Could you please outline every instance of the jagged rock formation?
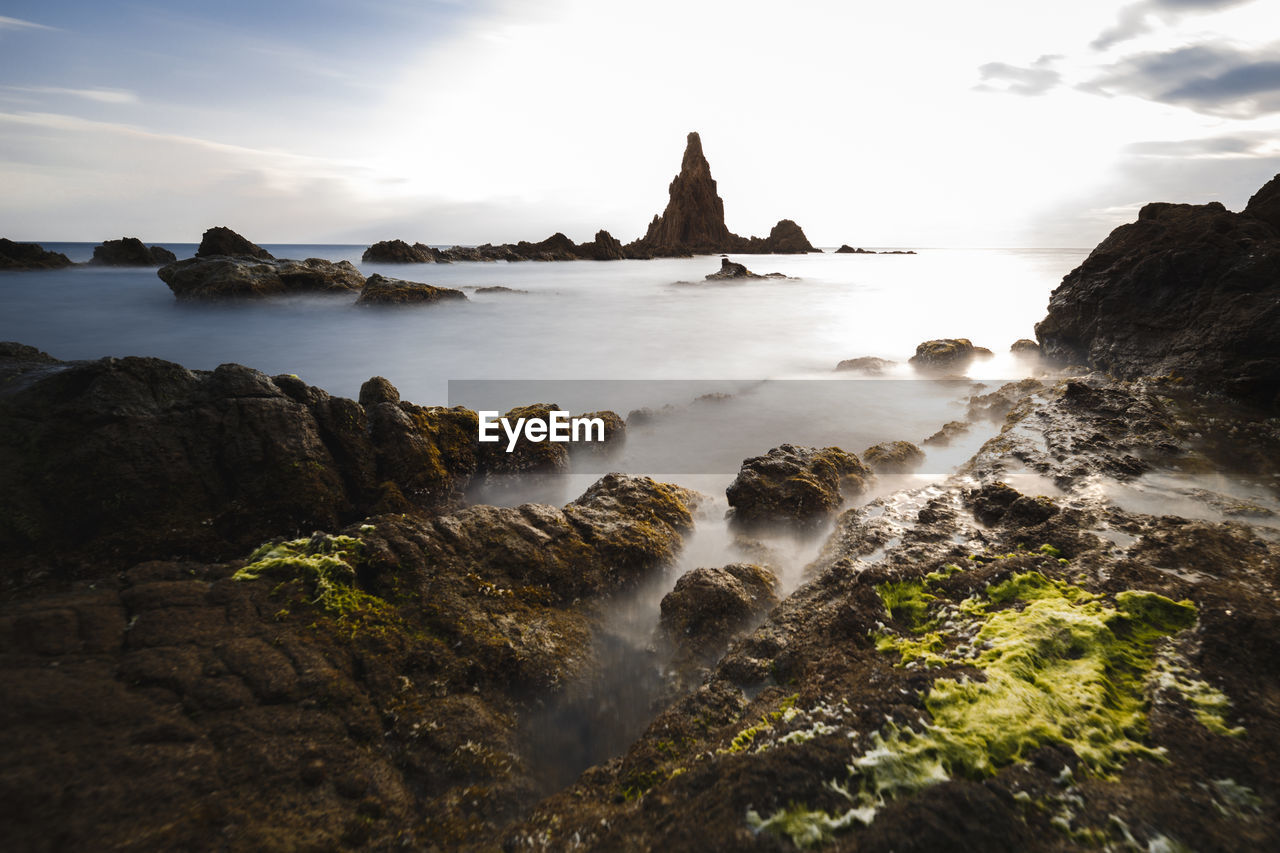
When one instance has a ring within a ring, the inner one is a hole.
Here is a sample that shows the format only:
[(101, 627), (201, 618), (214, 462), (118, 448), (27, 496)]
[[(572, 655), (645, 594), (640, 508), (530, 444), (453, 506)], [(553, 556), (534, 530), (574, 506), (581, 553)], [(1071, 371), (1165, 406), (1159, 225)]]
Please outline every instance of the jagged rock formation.
[(466, 301), (467, 297), (462, 291), (420, 283), (385, 277), (376, 273), (368, 277), (356, 302), (357, 305), (387, 305), (432, 303), (450, 300)]
[(1137, 221), (1115, 229), (1051, 295), (1047, 316), (1035, 328), (1045, 357), (1059, 362), (1085, 364), (1126, 378), (1175, 374), (1204, 387), (1214, 388), (1268, 406), (1280, 406), (1280, 175), (1255, 194), (1243, 212), (1232, 213), (1216, 202), (1202, 205), (1153, 203), (1142, 208)]
[(365, 286), (365, 278), (348, 260), (335, 263), (323, 259), (311, 258), (302, 261), (289, 259), (261, 259), (214, 255), (203, 257), (199, 256), (164, 266), (156, 272), (180, 300), (212, 300), (267, 297), (291, 293), (331, 293), (358, 291)]
[(197, 259), (216, 256), (249, 257), (272, 261), (273, 257), (269, 252), (230, 229), (222, 226), (216, 226), (205, 231), (196, 254)]
[(148, 247), (137, 238), (128, 237), (115, 240), (107, 240), (93, 249), (92, 265), (155, 267), (175, 262), (177, 258), (173, 252), (161, 246)]
[(690, 132), (680, 171), (669, 185), (669, 202), (661, 215), (655, 215), (644, 237), (626, 246), (627, 258), (681, 257), (697, 254), (716, 254), (728, 252), (763, 254), (802, 253), (820, 251), (811, 245), (798, 224), (785, 218), (776, 224), (767, 238), (743, 238), (730, 232), (725, 224), (723, 201), (719, 196), (697, 132)]
[(0, 270), (16, 270), (56, 269), (71, 266), (72, 262), (63, 254), (44, 250), (40, 245), (33, 243), (18, 243), (5, 238), (0, 238)]

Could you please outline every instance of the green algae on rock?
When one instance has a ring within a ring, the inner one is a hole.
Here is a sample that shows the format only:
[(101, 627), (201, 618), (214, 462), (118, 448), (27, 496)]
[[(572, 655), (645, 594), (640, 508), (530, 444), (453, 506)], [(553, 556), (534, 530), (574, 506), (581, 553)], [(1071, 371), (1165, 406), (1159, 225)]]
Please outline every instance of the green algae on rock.
[[(1164, 750), (1145, 744), (1147, 689), (1156, 666), (1158, 641), (1196, 623), (1196, 607), (1189, 601), (1176, 602), (1154, 593), (1132, 590), (1116, 593), (1113, 601), (1034, 571), (1019, 573), (952, 608), (938, 607), (929, 586), (954, 573), (948, 570), (922, 580), (882, 584), (876, 589), (891, 617), (921, 639), (881, 634), (876, 649), (900, 654), (904, 663), (967, 664), (981, 670), (984, 680), (943, 677), (932, 682), (923, 701), (931, 719), (918, 731), (891, 723), (871, 735), (872, 746), (850, 760), (850, 779), (829, 784), (852, 802), (847, 812), (837, 814), (792, 803), (766, 818), (751, 810), (747, 821), (753, 828), (785, 834), (800, 847), (817, 844), (855, 823), (869, 824), (885, 800), (959, 777), (981, 779), (1051, 743), (1069, 747), (1092, 774), (1106, 778), (1133, 755), (1161, 758)], [(1239, 734), (1242, 730), (1228, 729), (1221, 715), (1228, 705), (1225, 695), (1166, 666), (1161, 669), (1165, 686), (1181, 687), (1205, 728), (1218, 734)], [(962, 641), (948, 650), (947, 638)]]

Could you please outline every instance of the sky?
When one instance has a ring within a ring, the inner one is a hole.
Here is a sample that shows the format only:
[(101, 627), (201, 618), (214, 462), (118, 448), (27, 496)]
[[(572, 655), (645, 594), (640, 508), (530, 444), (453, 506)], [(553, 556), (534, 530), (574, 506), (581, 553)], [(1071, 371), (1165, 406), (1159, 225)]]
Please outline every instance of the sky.
[(1148, 201), (1221, 202), (1236, 210), (1280, 168), (1280, 26), (1268, 0), (1135, 0), (1128, 2), (1029, 3), (1024, 0), (874, 2), (635, 0), (360, 0), (104, 2), (0, 0), (0, 236), (35, 241), (93, 241), (135, 235), (150, 243), (193, 242), (211, 225), (228, 225), (258, 243), (364, 243), (393, 238), (444, 245), (541, 239), (558, 230), (581, 242), (602, 228), (627, 243), (664, 207), (689, 131), (698, 130), (733, 232), (761, 236), (781, 217), (798, 221), (816, 246), (1092, 247)]

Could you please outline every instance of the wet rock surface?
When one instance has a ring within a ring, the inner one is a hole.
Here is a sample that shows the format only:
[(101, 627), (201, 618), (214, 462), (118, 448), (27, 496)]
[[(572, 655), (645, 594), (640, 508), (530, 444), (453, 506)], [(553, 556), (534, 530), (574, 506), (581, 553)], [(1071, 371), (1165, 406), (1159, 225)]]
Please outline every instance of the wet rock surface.
[(4, 238), (0, 238), (0, 270), (9, 270), (18, 271), (23, 270), (56, 269), (71, 266), (72, 263), (64, 254), (45, 250), (39, 244), (18, 242)]
[(779, 579), (770, 569), (753, 564), (737, 563), (717, 568), (695, 568), (681, 576), (672, 591), (662, 599), (659, 628), (666, 640), (677, 649), (677, 667), (714, 663), (723, 653), (730, 640), (753, 627), (778, 603)]
[[(1120, 501), (1136, 475), (1116, 462), (1132, 456), (1176, 471), (1224, 463), (1200, 432), (1222, 414), (1172, 388), (1117, 385), (1089, 378), (1033, 393), (1012, 406), (1004, 427), (954, 478), (846, 511), (803, 584), (750, 635), (734, 643), (696, 692), (671, 704), (620, 759), (591, 771), (505, 834), (508, 845), (550, 849), (570, 838), (588, 848), (747, 849), (967, 850), (1152, 849), (1267, 849), (1280, 835), (1275, 813), (1280, 776), (1269, 757), (1280, 744), (1280, 699), (1273, 693), (1280, 614), (1280, 549), (1276, 529), (1218, 520), (1147, 514)], [(1050, 495), (1004, 480), (1031, 468)], [(1275, 424), (1252, 421), (1251, 435), (1276, 448)]]
[(159, 269), (157, 274), (180, 300), (213, 300), (268, 297), (296, 293), (341, 293), (361, 291), (365, 284), (365, 277), (348, 261), (333, 262), (316, 258), (300, 260), (197, 255), (197, 257), (169, 264)]
[(6, 585), (111, 573), (134, 561), (182, 554), (200, 559), (227, 559), (274, 535), (300, 536), (314, 529), (332, 529), (375, 512), (433, 513), (456, 507), (467, 485), (499, 463), (478, 440), (477, 414), (464, 408), (421, 407), (401, 400), (392, 384), (376, 377), (361, 388), (362, 403), (330, 396), (292, 376), (271, 377), (238, 365), (224, 365), (213, 371), (194, 371), (157, 359), (129, 358), (67, 363), (20, 344), (0, 345), (0, 484), (0, 550)]
[(434, 303), (453, 300), (467, 301), (466, 295), (460, 290), (435, 286), (423, 283), (406, 281), (387, 277), (375, 273), (370, 275), (361, 289), (360, 295), (356, 301), (356, 305), (393, 305)]
[(921, 466), (926, 458), (924, 452), (913, 443), (905, 441), (895, 441), (876, 444), (863, 451), (860, 458), (873, 472), (880, 474), (903, 474), (912, 472)]
[(569, 506), (475, 507), (432, 520), (379, 516), (341, 532), (270, 543), (234, 563), (146, 562), (98, 583), (0, 605), (0, 664), (6, 682), (0, 820), (10, 850), (46, 849), (51, 839), (74, 848), (211, 849), (457, 847), (489, 838), (534, 801), (533, 777), (519, 735), (520, 719), (597, 665), (589, 638), (600, 598), (669, 560), (692, 525), (683, 490), (641, 479), (615, 477), (602, 482)]
[(1243, 213), (1232, 213), (1216, 202), (1202, 205), (1151, 203), (1142, 208), (1136, 222), (1117, 227), (1052, 294), (1046, 318), (1038, 324), (1035, 331), (1046, 358), (1065, 363), (1086, 365), (1124, 377), (1176, 375), (1202, 386), (1274, 408), (1280, 401), (1280, 227), (1277, 223), (1275, 179), (1257, 193)]
[[(333, 398), (297, 379), (230, 365), (205, 373), (146, 358), (65, 364), (31, 347), (0, 344), (1, 662), (6, 688), (0, 714), (0, 832), (13, 849), (81, 848), (186, 849), (789, 849), (795, 846), (865, 850), (1271, 849), (1280, 837), (1280, 697), (1273, 688), (1280, 675), (1280, 425), (1173, 383), (1083, 375), (1049, 384), (1034, 380), (968, 394), (969, 417), (1000, 430), (955, 475), (844, 510), (795, 591), (779, 603), (763, 542), (751, 562), (687, 572), (664, 601), (660, 630), (677, 655), (644, 660), (686, 672), (653, 711), (598, 630), (624, 591), (641, 588), (670, 567), (693, 528), (699, 495), (645, 478), (608, 474), (567, 505), (458, 506), (457, 491), (489, 470), (473, 411), (415, 407), (379, 376), (362, 386), (359, 402)], [(871, 472), (851, 453), (785, 446), (744, 464), (738, 511), (783, 518), (828, 517)], [(641, 735), (574, 779), (547, 775), (546, 756), (580, 748), (582, 719), (548, 712), (571, 700), (601, 716), (623, 701), (649, 722)]]
[(745, 460), (736, 478), (726, 491), (734, 522), (745, 525), (795, 524), (801, 526), (815, 526), (830, 517), (845, 500), (862, 492), (872, 475), (855, 455), (833, 447), (820, 449), (783, 445), (770, 451), (766, 455)]

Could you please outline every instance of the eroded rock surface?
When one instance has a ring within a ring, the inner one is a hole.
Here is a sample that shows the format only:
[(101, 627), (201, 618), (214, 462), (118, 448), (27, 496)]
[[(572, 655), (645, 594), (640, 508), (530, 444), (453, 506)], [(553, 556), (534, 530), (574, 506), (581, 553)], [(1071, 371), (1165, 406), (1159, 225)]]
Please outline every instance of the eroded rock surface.
[(1047, 316), (1035, 328), (1045, 357), (1059, 362), (1086, 365), (1124, 377), (1177, 375), (1208, 389), (1221, 391), (1272, 407), (1280, 403), (1280, 219), (1276, 215), (1278, 187), (1274, 180), (1256, 194), (1244, 212), (1232, 213), (1216, 202), (1202, 205), (1153, 203), (1141, 208), (1137, 221), (1115, 229), (1051, 295)]
[(833, 447), (820, 449), (783, 445), (762, 456), (745, 460), (739, 473), (726, 492), (734, 522), (741, 524), (796, 524), (802, 526), (816, 525), (830, 517), (845, 500), (861, 493), (872, 475), (855, 455)]

